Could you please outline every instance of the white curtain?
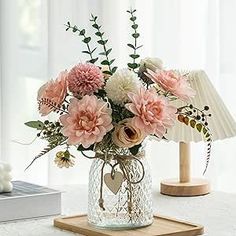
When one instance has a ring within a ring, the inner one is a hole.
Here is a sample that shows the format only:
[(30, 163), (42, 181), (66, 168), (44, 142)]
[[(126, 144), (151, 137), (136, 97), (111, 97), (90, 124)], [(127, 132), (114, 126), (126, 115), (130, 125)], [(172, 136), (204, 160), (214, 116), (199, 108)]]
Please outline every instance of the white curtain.
[[(236, 4), (235, 0), (137, 0), (130, 1), (121, 0), (0, 0), (0, 34), (0, 55), (1, 75), (0, 79), (1, 125), (1, 155), (0, 160), (10, 162), (13, 167), (14, 179), (20, 179), (41, 184), (66, 184), (87, 183), (90, 162), (77, 153), (76, 167), (66, 170), (59, 169), (53, 165), (54, 152), (38, 160), (29, 170), (24, 173), (24, 169), (31, 160), (46, 144), (42, 141), (37, 141), (30, 145), (20, 145), (13, 141), (30, 142), (35, 136), (35, 131), (24, 126), (24, 122), (40, 118), (37, 112), (36, 92), (39, 86), (50, 78), (54, 78), (61, 71), (85, 59), (85, 56), (80, 52), (85, 48), (80, 38), (71, 32), (66, 32), (64, 25), (68, 20), (82, 28), (88, 29), (88, 34), (93, 35), (89, 21), (90, 13), (97, 14), (113, 49), (113, 55), (116, 59), (116, 63), (121, 67), (126, 65), (128, 58), (129, 50), (126, 45), (130, 38), (130, 24), (126, 10), (131, 7), (137, 9), (139, 28), (141, 34), (140, 41), (144, 46), (140, 51), (141, 55), (161, 58), (167, 68), (192, 69), (201, 69), (205, 70), (222, 97), (232, 114), (236, 119), (236, 97), (235, 93), (236, 79), (236, 62), (235, 58), (236, 48), (236, 28), (234, 28)], [(236, 192), (235, 178), (236, 154), (235, 138), (227, 140), (214, 142), (211, 162), (207, 176), (211, 181), (214, 189), (231, 192)], [(178, 176), (178, 144), (161, 142), (149, 142), (148, 155), (152, 168), (154, 186), (158, 186), (161, 179)], [(194, 144), (192, 150), (192, 176), (201, 176), (204, 166), (204, 144)]]

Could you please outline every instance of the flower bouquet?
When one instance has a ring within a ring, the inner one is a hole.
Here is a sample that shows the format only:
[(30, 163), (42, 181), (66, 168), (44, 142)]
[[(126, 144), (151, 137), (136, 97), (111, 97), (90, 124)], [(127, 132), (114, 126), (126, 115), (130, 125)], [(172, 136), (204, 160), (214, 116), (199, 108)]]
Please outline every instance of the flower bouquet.
[[(68, 21), (66, 25), (66, 31), (70, 30), (81, 37), (87, 49), (82, 52), (89, 56), (88, 61), (76, 65), (68, 71), (61, 72), (55, 80), (50, 80), (39, 89), (37, 98), (39, 112), (43, 117), (53, 112), (58, 114), (58, 120), (30, 121), (25, 124), (30, 127), (38, 130), (37, 137), (49, 142), (46, 148), (36, 156), (27, 168), (37, 159), (59, 146), (60, 150), (56, 155), (55, 160), (56, 166), (69, 168), (75, 164), (75, 157), (71, 152), (70, 147), (75, 146), (77, 150), (87, 158), (93, 159), (89, 177), (89, 195), (88, 218), (89, 223), (97, 226), (115, 228), (122, 228), (139, 227), (151, 224), (153, 220), (151, 193), (151, 181), (150, 172), (145, 157), (144, 141), (147, 137), (154, 136), (159, 140), (164, 139), (167, 131), (178, 121), (197, 129), (210, 142), (211, 138), (208, 127), (206, 122), (202, 122), (200, 118), (204, 116), (206, 121), (208, 114), (206, 114), (207, 107), (201, 110), (187, 103), (188, 99), (195, 95), (195, 91), (191, 88), (186, 74), (181, 75), (172, 70), (164, 70), (160, 59), (154, 58), (146, 58), (140, 61), (140, 55), (136, 52), (141, 47), (138, 43), (139, 33), (136, 21), (135, 10), (129, 10), (133, 42), (126, 45), (132, 51), (130, 55), (131, 62), (127, 63), (127, 68), (118, 69), (115, 65), (115, 59), (110, 58), (112, 49), (108, 47), (108, 42), (101, 27), (98, 23), (98, 17), (91, 15), (91, 22), (97, 38), (98, 48), (91, 49), (91, 38), (86, 35), (85, 29), (79, 29), (76, 25), (72, 26)], [(176, 107), (173, 101), (178, 99), (186, 101), (186, 106), (182, 107)], [(89, 150), (94, 152), (93, 157), (86, 154)]]

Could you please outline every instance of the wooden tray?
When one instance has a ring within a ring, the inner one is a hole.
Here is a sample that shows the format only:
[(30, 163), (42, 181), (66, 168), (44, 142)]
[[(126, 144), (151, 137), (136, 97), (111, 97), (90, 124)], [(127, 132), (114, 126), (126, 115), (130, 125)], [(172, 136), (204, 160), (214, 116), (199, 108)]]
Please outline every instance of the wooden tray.
[(153, 225), (137, 229), (126, 230), (116, 231), (101, 229), (90, 226), (87, 222), (87, 215), (81, 215), (79, 216), (75, 216), (58, 218), (54, 220), (54, 226), (55, 226), (61, 229), (70, 231), (84, 235), (91, 236), (128, 236), (126, 235), (133, 236), (194, 236), (203, 234), (204, 230), (202, 226), (166, 217), (160, 216), (154, 216), (154, 220)]

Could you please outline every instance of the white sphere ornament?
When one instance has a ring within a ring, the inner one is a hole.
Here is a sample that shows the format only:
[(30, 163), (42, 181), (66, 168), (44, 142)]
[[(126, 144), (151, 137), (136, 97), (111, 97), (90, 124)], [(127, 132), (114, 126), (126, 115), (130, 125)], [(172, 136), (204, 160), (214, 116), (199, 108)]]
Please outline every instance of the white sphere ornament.
[(13, 187), (12, 183), (8, 181), (4, 181), (3, 184), (3, 192), (11, 192), (13, 188)]
[(13, 186), (11, 182), (12, 178), (11, 174), (10, 173), (12, 169), (10, 165), (6, 163), (0, 163), (0, 193), (3, 192), (11, 192), (13, 188)]

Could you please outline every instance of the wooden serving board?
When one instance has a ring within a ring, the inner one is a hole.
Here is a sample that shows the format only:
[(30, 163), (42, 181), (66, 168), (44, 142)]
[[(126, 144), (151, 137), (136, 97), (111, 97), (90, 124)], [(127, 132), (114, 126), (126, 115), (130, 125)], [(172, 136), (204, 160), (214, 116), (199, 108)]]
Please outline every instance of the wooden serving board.
[(70, 231), (84, 235), (91, 236), (128, 236), (126, 235), (133, 236), (194, 236), (203, 234), (204, 230), (202, 226), (166, 217), (160, 216), (154, 216), (154, 221), (152, 225), (146, 227), (135, 229), (115, 231), (113, 230), (95, 228), (87, 223), (87, 215), (78, 215), (80, 216), (75, 216), (58, 218), (54, 220), (54, 226), (55, 226), (61, 229)]

